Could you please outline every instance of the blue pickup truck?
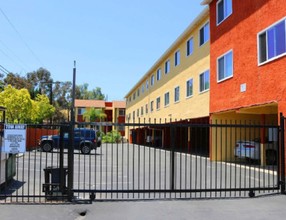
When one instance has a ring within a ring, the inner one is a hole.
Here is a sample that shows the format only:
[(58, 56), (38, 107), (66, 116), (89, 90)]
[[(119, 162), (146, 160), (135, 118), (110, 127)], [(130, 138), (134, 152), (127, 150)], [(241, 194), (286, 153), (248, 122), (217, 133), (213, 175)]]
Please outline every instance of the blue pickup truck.
[[(83, 154), (90, 154), (91, 150), (101, 146), (101, 142), (100, 137), (97, 137), (96, 132), (95, 130), (86, 128), (75, 128), (74, 131), (74, 147), (75, 149), (79, 149)], [(59, 148), (60, 142), (60, 136), (58, 135), (45, 135), (47, 136), (42, 136), (39, 142), (39, 144), (41, 148), (44, 152), (50, 152), (55, 148)], [(64, 133), (63, 139), (63, 143), (65, 148), (68, 148), (69, 134), (70, 133)]]

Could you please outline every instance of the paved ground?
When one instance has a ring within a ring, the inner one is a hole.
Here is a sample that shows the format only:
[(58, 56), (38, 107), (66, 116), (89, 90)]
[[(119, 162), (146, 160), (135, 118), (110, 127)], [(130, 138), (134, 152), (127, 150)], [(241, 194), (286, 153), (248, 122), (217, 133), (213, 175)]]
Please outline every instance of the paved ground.
[(39, 220), (43, 219), (54, 220), (81, 220), (96, 219), (107, 220), (120, 219), (125, 220), (134, 219), (139, 220), (144, 219), (153, 220), (189, 219), (210, 220), (222, 220), (227, 219), (236, 220), (249, 219), (253, 220), (260, 219), (273, 219), (277, 220), (281, 219), (285, 219), (286, 213), (286, 196), (278, 195), (273, 196), (242, 199), (199, 200), (171, 201), (148, 201), (126, 202), (96, 202), (92, 204), (84, 205), (6, 205), (0, 205), (0, 219), (11, 220), (9, 219), (34, 220)]

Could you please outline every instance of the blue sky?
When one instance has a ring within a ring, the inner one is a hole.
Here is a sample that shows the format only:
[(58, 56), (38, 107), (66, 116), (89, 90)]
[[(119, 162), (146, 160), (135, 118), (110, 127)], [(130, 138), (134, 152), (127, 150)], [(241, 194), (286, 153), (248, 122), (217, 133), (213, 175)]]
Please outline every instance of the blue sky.
[(123, 100), (125, 96), (134, 85), (149, 69), (187, 27), (199, 13), (203, 10), (204, 6), (199, 5), (202, 0), (107, 0), (84, 0), (80, 1), (70, 0), (27, 0), (23, 1), (15, 0), (1, 1), (0, 8), (0, 24), (1, 28), (0, 35), (0, 64), (8, 70), (24, 76), (28, 72), (35, 71), (42, 66), (51, 72), (52, 78), (56, 81), (72, 81), (73, 60), (77, 61), (77, 73), (76, 84), (88, 83), (90, 90), (96, 87), (101, 87), (103, 93), (108, 95), (108, 100)]

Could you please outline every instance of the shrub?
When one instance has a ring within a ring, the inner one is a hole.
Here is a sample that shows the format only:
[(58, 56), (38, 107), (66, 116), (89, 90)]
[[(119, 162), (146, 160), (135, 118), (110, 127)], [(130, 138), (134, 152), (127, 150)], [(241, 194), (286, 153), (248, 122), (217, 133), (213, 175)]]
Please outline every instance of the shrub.
[(118, 131), (114, 130), (112, 131), (105, 134), (107, 135), (103, 135), (102, 138), (102, 142), (105, 143), (116, 143), (120, 142), (122, 138), (120, 133)]

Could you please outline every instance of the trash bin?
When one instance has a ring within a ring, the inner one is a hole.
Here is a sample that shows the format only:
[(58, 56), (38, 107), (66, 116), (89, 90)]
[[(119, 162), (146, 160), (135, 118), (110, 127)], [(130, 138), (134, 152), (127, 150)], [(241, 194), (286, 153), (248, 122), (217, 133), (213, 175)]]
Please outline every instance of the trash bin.
[[(68, 168), (66, 167), (61, 168), (57, 167), (49, 166), (51, 167), (46, 167), (44, 170), (45, 179), (45, 183), (43, 185), (43, 192), (45, 192), (46, 199), (54, 200), (61, 199), (67, 194), (66, 177), (68, 172)], [(62, 179), (62, 184), (61, 182)]]

